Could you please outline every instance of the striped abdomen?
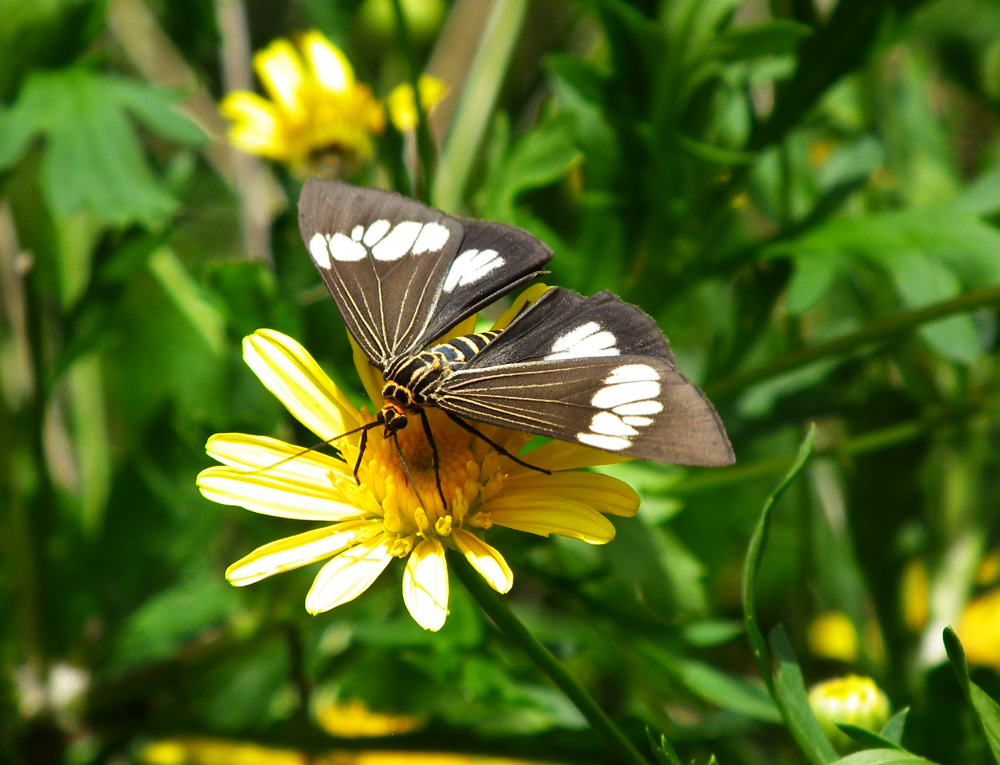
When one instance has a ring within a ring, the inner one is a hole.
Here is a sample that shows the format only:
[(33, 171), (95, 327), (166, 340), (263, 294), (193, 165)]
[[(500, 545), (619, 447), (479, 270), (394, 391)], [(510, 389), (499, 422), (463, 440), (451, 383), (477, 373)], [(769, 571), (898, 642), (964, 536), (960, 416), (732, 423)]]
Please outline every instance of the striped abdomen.
[(385, 370), (386, 383), (382, 392), (384, 398), (405, 407), (425, 405), (428, 401), (427, 396), (441, 379), (460, 369), (498, 337), (501, 332), (493, 330), (454, 338), (447, 343), (439, 344), (412, 356), (400, 358)]

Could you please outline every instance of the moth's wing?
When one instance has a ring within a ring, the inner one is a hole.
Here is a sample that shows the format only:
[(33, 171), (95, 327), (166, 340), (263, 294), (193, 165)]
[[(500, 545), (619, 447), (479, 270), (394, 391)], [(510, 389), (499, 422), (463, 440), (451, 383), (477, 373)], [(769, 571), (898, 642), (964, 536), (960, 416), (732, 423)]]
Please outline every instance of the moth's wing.
[(424, 332), (425, 343), (438, 338), (466, 318), (543, 273), (542, 268), (552, 257), (552, 250), (528, 232), (510, 225), (486, 221), (459, 219), (466, 232), (459, 252), (449, 266), (441, 288), (439, 301)]
[(658, 326), (644, 313), (607, 292), (587, 299), (566, 290), (551, 290), (517, 318), (503, 334), (462, 369), (447, 377), (432, 402), (449, 412), (473, 420), (547, 436), (636, 458), (687, 465), (726, 465), (735, 459), (721, 420), (704, 394), (680, 373)]
[(676, 361), (662, 332), (653, 320), (637, 306), (627, 303), (610, 291), (603, 291), (588, 298), (565, 288), (551, 288), (519, 314), (503, 332), (501, 339), (487, 347), (470, 363), (470, 367), (540, 360), (627, 355), (646, 355), (660, 357), (675, 366)]
[(370, 360), (382, 369), (390, 359), (420, 349), (480, 308), (534, 277), (541, 266), (551, 257), (551, 250), (525, 232), (495, 223), (460, 220), (392, 192), (354, 187), (338, 181), (313, 179), (305, 184), (299, 202), (300, 231), (307, 248), (353, 336)]

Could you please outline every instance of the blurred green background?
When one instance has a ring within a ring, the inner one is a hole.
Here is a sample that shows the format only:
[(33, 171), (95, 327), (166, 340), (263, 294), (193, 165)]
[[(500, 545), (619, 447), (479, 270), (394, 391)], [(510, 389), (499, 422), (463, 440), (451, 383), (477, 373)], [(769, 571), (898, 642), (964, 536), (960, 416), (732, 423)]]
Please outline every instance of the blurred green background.
[[(982, 733), (945, 656), (942, 629), (953, 624), (967, 649), (975, 681), (994, 699), (1000, 690), (1000, 578), (997, 315), (1000, 282), (1000, 5), (993, 0), (405, 0), (406, 46), (387, 0), (0, 0), (0, 762), (302, 762), (337, 749), (351, 763), (373, 750), (475, 753), (573, 763), (614, 762), (580, 716), (455, 587), (450, 618), (439, 634), (424, 633), (404, 611), (395, 566), (359, 601), (314, 618), (302, 608), (315, 566), (236, 591), (222, 577), (226, 566), (258, 545), (300, 529), (293, 524), (205, 501), (194, 486), (209, 434), (235, 430), (312, 443), (240, 361), (240, 337), (265, 326), (298, 338), (359, 403), (363, 400), (342, 323), (300, 243), (294, 207), (301, 181), (286, 169), (229, 148), (216, 104), (231, 89), (254, 89), (249, 58), (274, 38), (318, 28), (345, 51), (360, 78), (382, 97), (414, 68), (443, 78), (450, 91), (429, 124), (438, 164), (432, 202), (452, 213), (516, 223), (555, 248), (548, 282), (588, 293), (609, 288), (656, 318), (689, 377), (705, 389), (726, 423), (739, 462), (718, 471), (633, 463), (607, 468), (642, 493), (638, 518), (615, 521), (619, 538), (605, 547), (494, 532), (517, 578), (507, 601), (640, 746), (664, 733), (687, 763), (816, 763), (798, 744), (762, 684), (743, 627), (740, 583), (745, 552), (765, 499), (789, 467), (810, 422), (817, 423), (817, 451), (776, 507), (756, 591), (761, 628), (783, 624), (806, 685), (849, 673), (871, 675), (906, 719), (902, 746), (939, 763), (989, 763), (1000, 740), (1000, 710)], [(368, 185), (410, 186), (414, 141), (390, 130), (350, 179)], [(398, 732), (353, 721), (350, 710), (405, 717)], [(211, 749), (191, 737), (258, 743), (265, 749)]]

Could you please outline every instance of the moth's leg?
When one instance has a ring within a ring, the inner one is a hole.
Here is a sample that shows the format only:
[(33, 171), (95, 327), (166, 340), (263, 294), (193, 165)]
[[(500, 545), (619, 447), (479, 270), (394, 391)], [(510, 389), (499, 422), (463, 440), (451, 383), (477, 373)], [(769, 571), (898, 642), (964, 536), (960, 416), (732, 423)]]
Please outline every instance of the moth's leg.
[(448, 505), (444, 494), (440, 477), (440, 465), (438, 451), (435, 443), (426, 411), (422, 407), (417, 410), (421, 418), (424, 430), (432, 450), (432, 456), (436, 485), (438, 493), (442, 503), (443, 510), (447, 511)]
[(392, 436), (394, 441), (405, 473), (416, 496), (421, 507), (426, 508), (426, 505), (420, 496), (404, 455), (402, 450), (399, 444), (397, 431), (392, 431)]
[(484, 441), (493, 448), (500, 454), (509, 458), (520, 465), (547, 475), (551, 475), (551, 471), (528, 463), (522, 460), (489, 438), (473, 426), (456, 415), (446, 410), (441, 410), (453, 421), (461, 427)]

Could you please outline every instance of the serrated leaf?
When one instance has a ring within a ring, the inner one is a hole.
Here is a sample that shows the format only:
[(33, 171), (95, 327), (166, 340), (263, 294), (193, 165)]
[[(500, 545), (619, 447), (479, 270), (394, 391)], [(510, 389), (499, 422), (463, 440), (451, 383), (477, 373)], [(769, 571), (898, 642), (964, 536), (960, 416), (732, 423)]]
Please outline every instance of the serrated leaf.
[(200, 130), (173, 109), (174, 95), (119, 77), (99, 73), (80, 67), (48, 72), (34, 72), (27, 80), (15, 105), (0, 114), (0, 170), (11, 166), (18, 161), (35, 138), (43, 140), (42, 187), (53, 214), (63, 219), (86, 209), (104, 226), (120, 228), (133, 224), (154, 227), (160, 225), (177, 209), (178, 201), (162, 187), (147, 162), (132, 118), (138, 119), (154, 131), (180, 144), (195, 145), (205, 139)]
[(1000, 762), (1000, 704), (991, 698), (976, 684), (970, 678), (968, 664), (962, 644), (954, 630), (949, 627), (944, 630), (943, 638), (947, 654), (950, 662), (965, 696), (972, 706), (976, 719), (986, 738), (995, 761)]

